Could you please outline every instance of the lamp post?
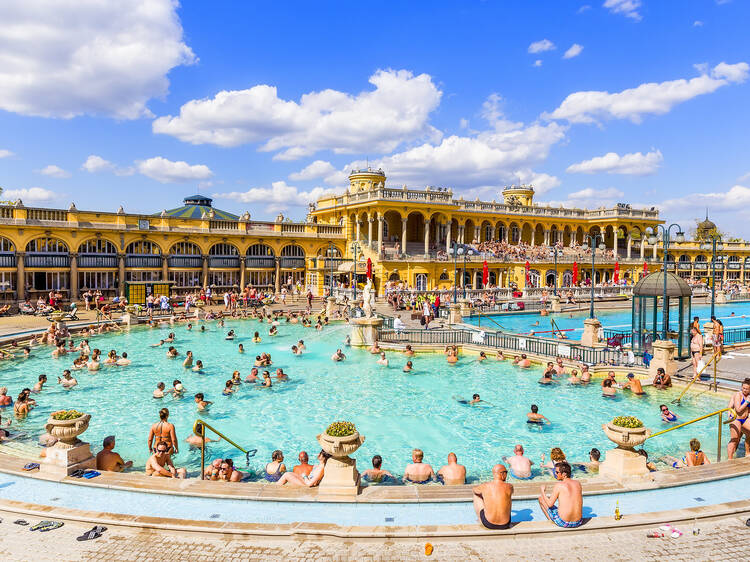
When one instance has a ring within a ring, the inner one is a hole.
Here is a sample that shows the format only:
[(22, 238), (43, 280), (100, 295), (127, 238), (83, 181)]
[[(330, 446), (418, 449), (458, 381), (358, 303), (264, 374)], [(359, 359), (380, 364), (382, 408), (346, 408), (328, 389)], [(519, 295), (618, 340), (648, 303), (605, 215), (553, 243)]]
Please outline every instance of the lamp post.
[(675, 239), (676, 243), (683, 243), (685, 240), (684, 232), (678, 224), (674, 223), (667, 227), (660, 225), (651, 228), (649, 234), (648, 243), (655, 246), (658, 242), (658, 238), (659, 228), (662, 232), (663, 254), (663, 295), (662, 324), (663, 340), (667, 339), (669, 319), (669, 315), (667, 293), (667, 265), (671, 232), (672, 227), (676, 227), (677, 231)]
[(350, 246), (354, 256), (353, 273), (354, 277), (352, 286), (353, 290), (353, 302), (356, 306), (357, 277), (357, 258), (358, 252), (361, 252), (361, 248), (358, 241), (354, 241)]
[(711, 317), (715, 317), (715, 263), (717, 255), (717, 252), (722, 252), (724, 248), (723, 242), (719, 234), (710, 234), (707, 240), (701, 243), (700, 248), (704, 251), (712, 251), (711, 270)]
[(583, 241), (582, 248), (586, 252), (591, 246), (592, 256), (591, 278), (590, 281), (591, 286), (590, 307), (590, 312), (589, 319), (595, 319), (594, 310), (594, 293), (595, 271), (595, 253), (597, 246), (597, 240), (599, 241), (598, 248), (603, 251), (606, 247), (603, 241), (603, 237), (599, 234), (592, 235), (590, 234), (586, 234)]
[[(468, 248), (453, 241), (451, 248), (449, 253), (454, 257), (454, 292), (453, 299), (454, 305), (457, 301), (457, 266), (458, 256), (463, 255), (463, 268), (462, 277), (465, 276), (466, 266), (466, 259), (467, 255), (473, 255), (476, 253), (472, 248)], [(466, 299), (466, 292), (465, 281), (463, 284), (463, 299)]]

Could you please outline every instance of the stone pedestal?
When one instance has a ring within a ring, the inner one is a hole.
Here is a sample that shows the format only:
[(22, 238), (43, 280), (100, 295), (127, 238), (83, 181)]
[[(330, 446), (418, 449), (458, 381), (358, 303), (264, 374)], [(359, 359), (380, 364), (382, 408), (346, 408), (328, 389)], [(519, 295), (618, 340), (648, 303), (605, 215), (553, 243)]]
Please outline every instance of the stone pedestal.
[(352, 327), (351, 338), (351, 344), (353, 347), (360, 346), (372, 346), (378, 337), (378, 333), (383, 323), (383, 318), (372, 317), (372, 318), (353, 318), (350, 323)]
[(666, 373), (673, 377), (677, 370), (677, 364), (675, 360), (676, 349), (676, 345), (673, 341), (657, 340), (653, 344), (653, 358), (650, 363), (649, 372), (650, 376), (655, 376), (658, 368), (660, 367), (664, 368)]
[(599, 335), (599, 331), (601, 327), (601, 324), (599, 320), (595, 318), (589, 318), (584, 320), (584, 324), (583, 333), (581, 337), (581, 344), (585, 346), (593, 347), (600, 343)]
[(333, 315), (335, 308), (336, 302), (336, 298), (330, 295), (326, 300), (325, 314), (329, 319), (333, 319)]
[(462, 323), (461, 305), (457, 303), (449, 303), (449, 324), (458, 324)]
[(91, 452), (89, 443), (80, 442), (72, 448), (58, 447), (58, 444), (46, 449), (46, 457), (41, 463), (41, 469), (44, 473), (61, 477), (69, 475), (77, 469), (96, 469), (96, 460)]
[(359, 488), (360, 476), (356, 466), (356, 460), (349, 457), (332, 457), (327, 460), (325, 467), (324, 476), (319, 485), (319, 494), (327, 496), (354, 497), (358, 494)]
[(459, 299), (458, 304), (459, 302), (461, 314), (463, 316), (470, 316), (472, 312), (472, 305), (470, 299)]
[(126, 312), (121, 315), (121, 325), (124, 325), (129, 326), (132, 324), (136, 324), (138, 323), (138, 319), (136, 315), (131, 315), (130, 313)]
[(726, 292), (723, 290), (717, 290), (715, 293), (715, 304), (725, 304), (727, 303), (727, 299)]
[(633, 478), (641, 478), (649, 476), (650, 472), (646, 465), (646, 458), (640, 455), (634, 451), (621, 448), (616, 448), (606, 452), (605, 460), (600, 465), (599, 470), (599, 474), (621, 483), (625, 480)]
[(550, 307), (551, 305), (550, 311), (554, 313), (558, 313), (562, 311), (561, 310), (560, 297), (556, 295), (552, 295), (550, 298)]

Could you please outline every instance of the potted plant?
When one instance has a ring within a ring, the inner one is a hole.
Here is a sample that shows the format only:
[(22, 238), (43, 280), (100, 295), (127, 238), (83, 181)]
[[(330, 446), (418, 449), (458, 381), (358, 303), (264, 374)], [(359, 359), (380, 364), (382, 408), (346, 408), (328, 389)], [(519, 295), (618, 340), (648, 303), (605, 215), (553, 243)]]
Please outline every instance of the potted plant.
[(651, 430), (645, 426), (641, 420), (633, 416), (617, 416), (610, 422), (602, 426), (605, 435), (621, 449), (632, 450), (636, 447), (641, 446), (651, 434)]
[(353, 453), (361, 446), (365, 439), (365, 436), (360, 435), (353, 423), (346, 421), (337, 421), (329, 425), (326, 431), (316, 437), (322, 449), (333, 457), (338, 458), (343, 458)]
[(91, 416), (82, 412), (71, 409), (69, 410), (60, 410), (52, 413), (49, 418), (45, 427), (48, 433), (58, 440), (57, 446), (60, 448), (73, 448), (80, 442), (78, 436), (85, 432), (88, 427)]

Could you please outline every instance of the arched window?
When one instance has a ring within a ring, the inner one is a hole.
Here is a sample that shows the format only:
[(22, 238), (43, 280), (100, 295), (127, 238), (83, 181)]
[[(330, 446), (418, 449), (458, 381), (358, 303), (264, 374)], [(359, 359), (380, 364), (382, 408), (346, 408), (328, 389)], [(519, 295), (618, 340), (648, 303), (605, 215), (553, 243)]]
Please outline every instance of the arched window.
[[(115, 245), (110, 241), (103, 239), (91, 239), (82, 243), (78, 249), (79, 256), (77, 265), (81, 268), (117, 268), (117, 250)], [(95, 275), (91, 272), (81, 273), (79, 281), (79, 287), (96, 288), (94, 289), (111, 288), (114, 277), (114, 272), (104, 272)]]
[(199, 246), (191, 242), (186, 241), (182, 241), (173, 245), (170, 250), (170, 255), (177, 256), (201, 256), (202, 252)]
[(138, 240), (129, 244), (126, 249), (126, 254), (139, 255), (161, 255), (161, 248), (156, 244), (148, 240)]
[(449, 276), (447, 272), (445, 272), (445, 271), (441, 273), (439, 279), (441, 281), (447, 281), (449, 280)]
[(90, 239), (90, 240), (83, 242), (78, 249), (79, 254), (98, 254), (117, 255), (117, 249), (113, 243), (104, 239)]
[(427, 290), (427, 274), (423, 273), (419, 273), (415, 275), (415, 282), (416, 290), (423, 291)]
[[(228, 268), (230, 269), (239, 268), (240, 263), (239, 258), (239, 251), (234, 245), (226, 243), (217, 243), (210, 248), (209, 253), (209, 267), (214, 268)], [(238, 284), (238, 282), (233, 275), (215, 276), (213, 284), (217, 286), (222, 286), (226, 287)]]
[[(69, 255), (67, 246), (63, 241), (53, 238), (45, 237), (35, 239), (29, 242), (26, 247), (27, 255), (25, 259), (25, 265), (28, 267), (69, 267), (70, 263)], [(44, 285), (34, 280), (33, 284), (34, 288), (40, 288)], [(59, 288), (54, 282), (50, 288)]]
[[(250, 269), (268, 269), (275, 268), (275, 255), (273, 249), (268, 245), (257, 243), (249, 247), (246, 252), (246, 267)], [(268, 278), (264, 275), (262, 279), (256, 276), (251, 276), (251, 283), (255, 286), (263, 286), (267, 284)]]
[(10, 253), (15, 252), (15, 247), (13, 243), (9, 239), (5, 238), (0, 238), (0, 253)]
[(53, 254), (51, 253), (64, 254), (68, 254), (68, 247), (64, 242), (58, 239), (46, 237), (47, 238), (38, 238), (31, 241), (27, 244), (26, 249), (27, 252)]
[(280, 267), (283, 269), (300, 269), (305, 267), (305, 253), (303, 248), (298, 245), (289, 245), (282, 248), (281, 253)]
[(222, 256), (239, 256), (239, 251), (234, 245), (226, 243), (217, 243), (212, 246), (209, 251), (209, 255)]
[(281, 249), (281, 256), (286, 257), (300, 257), (304, 258), (305, 254), (304, 249), (298, 245), (288, 245)]

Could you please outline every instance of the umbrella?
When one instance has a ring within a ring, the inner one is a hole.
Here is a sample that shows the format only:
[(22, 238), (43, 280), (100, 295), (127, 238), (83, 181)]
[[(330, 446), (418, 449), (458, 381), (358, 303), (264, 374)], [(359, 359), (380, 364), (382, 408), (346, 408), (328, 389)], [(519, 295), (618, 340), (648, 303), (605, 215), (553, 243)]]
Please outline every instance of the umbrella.
[(648, 266), (646, 262), (644, 260), (643, 269), (643, 274), (646, 275), (648, 274)]
[(574, 261), (572, 275), (571, 285), (575, 286), (577, 284), (578, 280), (578, 265), (576, 261)]
[(616, 262), (614, 268), (614, 275), (613, 279), (614, 283), (618, 283), (619, 281), (619, 271), (620, 269), (619, 262)]
[(488, 265), (486, 261), (487, 260), (484, 260), (483, 265), (482, 278), (482, 282), (485, 287), (488, 285), (489, 277)]
[(530, 263), (527, 261), (526, 260), (525, 267), (525, 277), (526, 285), (530, 284), (529, 283), (529, 273)]
[(366, 275), (368, 279), (372, 279), (372, 262), (370, 258), (368, 258), (367, 261)]

